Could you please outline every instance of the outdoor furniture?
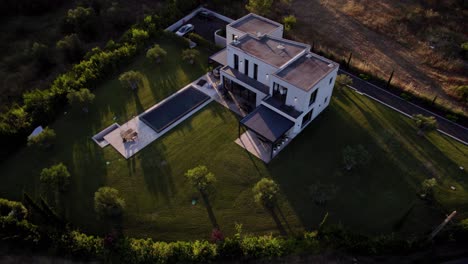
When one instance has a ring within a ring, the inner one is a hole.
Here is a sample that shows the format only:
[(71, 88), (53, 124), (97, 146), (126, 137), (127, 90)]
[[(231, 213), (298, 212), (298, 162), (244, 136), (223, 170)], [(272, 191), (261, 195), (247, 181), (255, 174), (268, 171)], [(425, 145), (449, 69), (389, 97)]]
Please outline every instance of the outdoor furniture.
[(121, 131), (121, 136), (123, 140), (123, 142), (131, 141), (135, 141), (137, 139), (138, 133), (132, 129), (131, 128), (124, 131)]

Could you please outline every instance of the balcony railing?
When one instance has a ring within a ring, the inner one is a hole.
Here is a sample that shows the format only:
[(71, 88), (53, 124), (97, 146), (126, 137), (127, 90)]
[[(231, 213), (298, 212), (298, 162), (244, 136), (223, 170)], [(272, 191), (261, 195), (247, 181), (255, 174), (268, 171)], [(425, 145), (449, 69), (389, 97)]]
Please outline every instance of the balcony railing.
[(296, 118), (300, 116), (303, 112), (295, 109), (294, 106), (287, 105), (281, 101), (276, 98), (272, 96), (267, 96), (263, 101), (269, 105), (294, 118)]

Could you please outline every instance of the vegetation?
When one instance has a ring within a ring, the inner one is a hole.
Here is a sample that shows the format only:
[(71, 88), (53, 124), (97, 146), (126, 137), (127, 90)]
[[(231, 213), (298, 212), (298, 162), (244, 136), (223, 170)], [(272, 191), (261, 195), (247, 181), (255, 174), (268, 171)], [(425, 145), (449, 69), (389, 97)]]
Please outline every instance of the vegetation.
[(85, 112), (89, 111), (88, 110), (88, 106), (94, 101), (95, 97), (95, 95), (91, 93), (88, 89), (84, 88), (82, 88), (82, 89), (68, 93), (67, 98), (69, 102), (72, 106), (77, 107), (81, 109)]
[(432, 198), (433, 198), (433, 190), (434, 188), (437, 184), (437, 182), (435, 178), (429, 178), (431, 179), (426, 179), (422, 182), (421, 187), (421, 194), (423, 197)]
[(136, 71), (127, 71), (119, 76), (119, 80), (123, 85), (128, 87), (134, 90), (141, 86), (143, 83), (143, 79), (144, 77), (140, 72)]
[(66, 166), (62, 163), (57, 163), (59, 164), (54, 165), (49, 168), (44, 168), (40, 175), (40, 182), (47, 186), (47, 188), (56, 191), (63, 192), (67, 191), (70, 184), (70, 180), (71, 176)]
[(79, 38), (77, 34), (73, 33), (74, 34), (67, 35), (62, 39), (58, 41), (56, 45), (58, 49), (62, 52), (64, 57), (67, 62), (72, 63), (77, 62), (82, 59), (82, 58), (84, 54), (84, 49), (83, 44)]
[(146, 58), (154, 62), (159, 63), (167, 54), (168, 53), (157, 44), (156, 43), (153, 47), (148, 50), (146, 54)]
[(339, 74), (336, 79), (335, 82), (335, 88), (341, 90), (347, 87), (348, 86), (352, 85), (353, 82), (351, 77), (345, 74)]
[(432, 116), (426, 116), (419, 114), (415, 115), (413, 115), (413, 118), (417, 128), (418, 128), (418, 135), (423, 135), (427, 132), (434, 130), (437, 128), (437, 120)]
[(6, 199), (0, 198), (0, 217), (12, 217), (20, 221), (24, 219), (28, 216), (28, 211), (22, 203), (15, 201), (11, 201)]
[(125, 207), (125, 203), (124, 199), (120, 196), (119, 191), (113, 188), (105, 186), (107, 187), (102, 187), (97, 190), (94, 196), (94, 207), (95, 211), (100, 217), (105, 218), (111, 218), (109, 219), (121, 217), (124, 211)]
[(454, 90), (456, 94), (463, 102), (468, 103), (468, 85), (461, 85), (456, 87), (455, 86)]
[(370, 156), (369, 152), (365, 149), (363, 145), (358, 145), (354, 147), (347, 145), (343, 150), (343, 159), (345, 166), (345, 167), (348, 171), (355, 167), (355, 166), (360, 165), (362, 166), (367, 164), (370, 160)]
[(54, 143), (56, 136), (56, 134), (54, 130), (48, 127), (47, 127), (43, 129), (41, 133), (35, 136), (30, 137), (28, 140), (28, 146), (36, 146), (42, 149), (47, 149), (51, 147)]
[(296, 25), (297, 21), (296, 17), (293, 15), (289, 15), (284, 17), (283, 18), (282, 22), (284, 26), (284, 28), (287, 32), (292, 30), (292, 28)]
[(279, 186), (271, 179), (266, 178), (262, 178), (259, 182), (257, 182), (253, 189), (255, 201), (256, 202), (261, 205), (268, 209), (272, 210), (276, 205), (279, 194)]
[[(104, 221), (96, 221), (93, 205), (93, 195), (100, 186), (107, 186), (117, 189), (127, 205), (122, 226), (124, 233), (137, 238), (151, 238), (164, 241), (195, 240), (209, 237), (214, 227), (207, 219), (207, 211), (202, 202), (192, 205), (192, 199), (201, 196), (184, 175), (185, 171), (204, 163), (217, 178), (216, 193), (210, 197), (210, 202), (227, 241), (237, 233), (232, 220), (242, 224), (246, 233), (254, 235), (278, 234), (278, 228), (269, 212), (253, 201), (252, 188), (262, 177), (273, 179), (281, 188), (278, 198), (277, 214), (284, 226), (296, 233), (317, 228), (326, 212), (330, 212), (328, 224), (342, 223), (345, 228), (368, 234), (381, 234), (394, 232), (398, 235), (415, 235), (424, 233), (436, 226), (444, 217), (443, 209), (457, 208), (462, 218), (466, 218), (466, 185), (463, 181), (466, 172), (460, 170), (458, 166), (466, 166), (466, 147), (437, 133), (430, 133), (424, 138), (418, 137), (414, 131), (413, 121), (347, 89), (334, 95), (329, 108), (316, 121), (316, 125), (308, 128), (296, 138), (267, 166), (236, 144), (238, 120), (236, 115), (216, 103), (210, 104), (137, 154), (134, 158), (126, 160), (112, 148), (102, 149), (89, 138), (114, 122), (122, 123), (152, 106), (205, 73), (209, 53), (200, 49), (200, 55), (191, 66), (183, 62), (180, 55), (186, 44), (182, 38), (157, 41), (171, 59), (164, 62), (164, 67), (151, 67), (144, 54), (139, 54), (116, 72), (140, 71), (146, 78), (141, 88), (134, 92), (122, 88), (117, 76), (110, 74), (99, 75), (103, 83), (85, 87), (94, 87), (95, 100), (86, 119), (76, 115), (62, 115), (49, 126), (57, 132), (56, 144), (69, 147), (55, 148), (46, 155), (34, 148), (23, 148), (0, 164), (1, 185), (0, 192), (10, 199), (16, 199), (23, 190), (27, 190), (34, 198), (40, 195), (38, 175), (44, 166), (62, 161), (73, 176), (67, 196), (65, 217), (75, 226), (87, 233), (104, 237), (109, 230), (109, 224)], [(341, 152), (347, 145), (363, 144), (372, 155), (372, 161), (362, 170), (343, 171)], [(415, 197), (428, 173), (439, 180), (434, 198), (439, 206), (435, 207)], [(329, 190), (325, 206), (316, 204), (310, 190), (311, 184)], [(400, 221), (413, 202), (415, 209)], [(344, 131), (338, 138), (329, 131)], [(457, 186), (457, 191), (451, 191), (447, 186)], [(394, 227), (397, 222), (404, 222), (398, 227)], [(310, 152), (310, 146), (314, 146), (315, 151)], [(349, 214), (357, 210), (361, 214)]]
[(200, 52), (196, 50), (192, 49), (186, 49), (182, 51), (182, 59), (189, 62), (191, 64), (193, 64), (196, 58), (200, 56)]
[(270, 14), (273, 2), (273, 0), (249, 0), (245, 7), (249, 12), (255, 13), (261, 15), (266, 15)]

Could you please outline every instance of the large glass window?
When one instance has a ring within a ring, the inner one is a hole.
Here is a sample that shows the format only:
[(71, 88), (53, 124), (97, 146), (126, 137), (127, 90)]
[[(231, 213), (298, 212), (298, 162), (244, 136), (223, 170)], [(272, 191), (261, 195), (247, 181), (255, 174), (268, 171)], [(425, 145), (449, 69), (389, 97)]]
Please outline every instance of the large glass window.
[(234, 54), (234, 69), (239, 70), (239, 58), (237, 54)]
[(304, 116), (302, 122), (302, 127), (304, 127), (311, 119), (313, 113), (313, 109), (312, 109), (305, 115)]
[(317, 97), (318, 89), (319, 91), (318, 87), (311, 95), (309, 103), (309, 106), (313, 104), (314, 103), (315, 103)]
[(258, 65), (254, 63), (254, 68), (253, 77), (256, 81), (258, 77)]
[(274, 81), (273, 88), (273, 97), (275, 98), (284, 104), (286, 101), (286, 100), (288, 89), (282, 86), (275, 82)]
[(245, 61), (244, 70), (244, 74), (248, 76), (249, 74), (249, 62), (246, 58)]

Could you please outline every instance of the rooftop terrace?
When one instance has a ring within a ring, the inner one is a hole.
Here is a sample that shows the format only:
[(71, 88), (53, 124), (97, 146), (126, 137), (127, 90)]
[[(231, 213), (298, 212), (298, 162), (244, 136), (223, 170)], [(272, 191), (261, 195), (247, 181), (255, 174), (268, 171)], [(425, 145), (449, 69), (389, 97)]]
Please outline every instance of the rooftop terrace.
[(258, 16), (254, 14), (249, 14), (230, 24), (231, 27), (244, 32), (256, 35), (258, 33), (267, 34), (282, 26), (281, 24), (262, 17)]
[(233, 46), (238, 48), (247, 53), (269, 64), (279, 68), (280, 67), (309, 47), (308, 45), (294, 42), (293, 41), (276, 39), (266, 35), (259, 38), (255, 37), (251, 35), (246, 35), (241, 38), (237, 44), (233, 43)]
[(325, 77), (331, 72), (338, 67), (338, 64), (332, 62), (325, 59), (309, 53), (302, 56), (279, 72), (275, 74), (280, 78), (290, 83), (303, 90), (308, 91), (314, 87), (317, 83)]

